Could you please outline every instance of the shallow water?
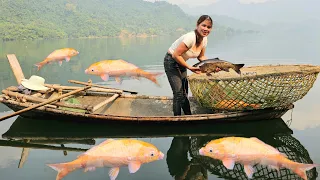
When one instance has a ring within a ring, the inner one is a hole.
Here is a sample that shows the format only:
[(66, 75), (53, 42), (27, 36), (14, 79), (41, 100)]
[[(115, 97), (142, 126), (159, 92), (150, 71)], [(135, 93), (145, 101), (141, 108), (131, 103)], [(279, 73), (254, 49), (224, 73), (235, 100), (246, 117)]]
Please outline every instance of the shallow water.
[[(313, 87), (305, 97), (295, 103), (295, 108), (287, 112), (281, 119), (266, 121), (231, 123), (184, 125), (151, 125), (147, 126), (119, 125), (115, 124), (101, 125), (83, 124), (68, 122), (26, 119), (21, 117), (13, 117), (0, 123), (0, 133), (2, 137), (0, 141), (0, 169), (1, 179), (55, 179), (56, 172), (45, 164), (50, 163), (58, 163), (73, 160), (84, 151), (108, 138), (118, 138), (131, 137), (153, 143), (165, 154), (166, 159), (142, 165), (139, 171), (131, 175), (126, 167), (122, 168), (117, 179), (173, 179), (174, 174), (181, 174), (190, 165), (186, 179), (193, 179), (198, 175), (207, 175), (209, 179), (247, 179), (240, 165), (236, 165), (235, 171), (226, 170), (219, 161), (200, 157), (197, 151), (205, 142), (225, 136), (233, 136), (256, 137), (277, 148), (295, 160), (320, 163), (320, 147), (317, 142), (320, 137), (320, 119), (318, 115), (320, 94), (320, 82), (319, 77)], [(91, 63), (104, 59), (123, 59), (131, 62), (144, 69), (151, 71), (163, 71), (162, 61), (167, 48), (176, 37), (157, 37), (141, 39), (87, 39), (35, 41), (3, 42), (0, 46), (0, 89), (17, 84), (4, 55), (11, 53), (15, 53), (27, 78), (34, 74), (45, 78), (46, 82), (71, 85), (66, 81), (70, 79), (84, 81), (91, 79), (94, 83), (107, 84), (113, 87), (134, 90), (141, 94), (154, 95), (166, 95), (171, 96), (171, 89), (164, 75), (159, 78), (161, 88), (146, 80), (140, 80), (125, 79), (120, 86), (112, 79), (108, 82), (104, 82), (98, 77), (87, 75), (83, 72)], [(231, 37), (210, 37), (207, 52), (207, 57), (219, 57), (234, 62), (241, 62), (247, 65), (274, 64), (311, 64), (320, 65), (320, 53), (317, 49), (320, 45), (320, 41), (312, 34), (299, 34), (293, 33), (242, 35)], [(64, 62), (61, 67), (57, 64), (47, 65), (38, 72), (33, 64), (40, 61), (53, 50), (61, 47), (74, 47), (80, 52), (79, 56), (72, 58), (69, 63)], [(108, 168), (100, 168), (93, 172), (84, 173), (80, 171), (75, 171), (63, 179), (108, 179)], [(298, 179), (296, 175), (285, 169), (281, 169), (280, 174), (268, 171), (264, 167), (256, 166), (258, 172), (253, 176), (273, 179), (280, 176), (284, 179)], [(1, 116), (11, 113), (10, 109), (0, 104)], [(315, 180), (318, 176), (317, 169), (308, 172), (308, 177)], [(191, 65), (197, 60), (190, 60)], [(12, 138), (18, 141), (7, 141)]]

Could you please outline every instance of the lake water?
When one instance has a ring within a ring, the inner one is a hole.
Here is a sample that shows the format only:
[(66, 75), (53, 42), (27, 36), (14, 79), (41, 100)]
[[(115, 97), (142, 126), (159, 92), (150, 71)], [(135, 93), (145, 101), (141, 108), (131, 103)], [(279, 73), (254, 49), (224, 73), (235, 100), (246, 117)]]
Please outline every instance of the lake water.
[[(164, 125), (154, 126), (138, 126), (126, 127), (115, 124), (105, 125), (88, 125), (57, 121), (36, 120), (13, 117), (0, 123), (0, 168), (1, 180), (22, 179), (28, 180), (39, 179), (55, 179), (57, 173), (45, 164), (71, 161), (84, 151), (108, 138), (116, 138), (131, 137), (153, 143), (165, 154), (165, 159), (142, 165), (139, 171), (131, 175), (126, 167), (121, 168), (120, 173), (117, 179), (154, 179), (159, 180), (174, 179), (173, 175), (181, 175), (188, 167), (190, 168), (185, 179), (196, 179), (196, 177), (207, 177), (207, 179), (246, 179), (242, 166), (236, 165), (234, 170), (226, 170), (219, 161), (207, 158), (200, 157), (196, 151), (199, 146), (209, 140), (225, 136), (237, 135), (247, 137), (257, 137), (283, 152), (290, 158), (299, 161), (320, 163), (320, 147), (319, 143), (320, 133), (319, 103), (320, 97), (320, 82), (319, 77), (313, 87), (305, 97), (295, 103), (295, 108), (289, 111), (280, 119), (266, 121), (196, 125), (164, 127)], [(71, 79), (82, 81), (91, 80), (96, 83), (137, 91), (141, 94), (154, 95), (172, 95), (170, 87), (165, 76), (158, 77), (162, 87), (158, 87), (147, 80), (140, 80), (125, 79), (120, 86), (112, 79), (108, 82), (104, 82), (98, 77), (84, 74), (84, 70), (95, 61), (106, 59), (125, 59), (148, 71), (163, 71), (163, 57), (167, 49), (176, 37), (156, 37), (152, 38), (141, 38), (119, 39), (115, 38), (95, 39), (84, 39), (4, 42), (0, 43), (0, 89), (17, 84), (5, 55), (15, 53), (20, 62), (24, 73), (28, 79), (31, 75), (38, 75), (44, 77), (48, 83), (55, 83), (65, 85), (70, 85), (67, 81)], [(207, 51), (207, 57), (219, 57), (233, 62), (244, 63), (248, 65), (275, 64), (309, 64), (320, 65), (320, 50), (320, 40), (317, 33), (285, 32), (280, 33), (240, 35), (231, 37), (219, 37), (214, 34), (210, 35)], [(46, 65), (38, 72), (33, 64), (40, 61), (55, 49), (72, 46), (80, 52), (79, 56), (72, 58), (69, 63), (64, 62), (61, 67), (57, 64)], [(268, 171), (264, 166), (257, 166), (257, 173), (253, 174), (256, 179), (299, 179), (295, 174), (288, 170), (282, 168), (278, 174), (274, 171)], [(67, 180), (96, 179), (108, 179), (108, 168), (100, 168), (93, 172), (76, 171), (63, 178)], [(308, 172), (309, 179), (317, 179), (318, 173), (315, 168)], [(10, 109), (1, 104), (0, 106), (1, 116), (11, 113)], [(8, 142), (10, 138), (20, 139), (20, 141)], [(197, 61), (193, 59), (187, 63), (193, 64)], [(37, 144), (28, 147), (28, 143)]]

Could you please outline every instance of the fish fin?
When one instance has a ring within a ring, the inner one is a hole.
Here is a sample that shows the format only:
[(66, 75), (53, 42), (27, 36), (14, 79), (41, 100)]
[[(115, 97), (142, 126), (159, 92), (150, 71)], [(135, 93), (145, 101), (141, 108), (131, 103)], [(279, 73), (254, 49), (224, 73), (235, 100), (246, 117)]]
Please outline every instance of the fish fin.
[(119, 77), (115, 77), (115, 79), (118, 84), (122, 84), (122, 79)]
[(73, 170), (69, 170), (69, 168), (68, 168), (66, 163), (63, 163), (59, 164), (46, 164), (50, 167), (58, 172), (57, 177), (56, 175), (56, 180), (60, 180), (72, 171)]
[(242, 74), (241, 73), (240, 69), (245, 65), (243, 64), (235, 64), (235, 69), (234, 69), (238, 74)]
[(250, 165), (244, 165), (244, 170), (249, 179), (251, 179), (253, 177), (253, 173), (255, 172), (254, 168)]
[(255, 137), (252, 137), (248, 138), (264, 146), (269, 149), (269, 150), (274, 152), (276, 154), (280, 154), (282, 156), (286, 157), (286, 155), (280, 152), (279, 151), (279, 150), (268, 144), (267, 144), (259, 139)]
[(157, 77), (165, 73), (161, 72), (156, 72), (154, 73), (146, 72), (140, 69), (138, 69), (137, 72), (137, 74), (146, 78), (150, 80), (154, 83), (159, 87), (161, 87), (157, 80)]
[(229, 68), (224, 68), (222, 70), (227, 72), (231, 72), (229, 70)]
[(199, 62), (193, 65), (193, 67), (197, 67), (202, 61)]
[(132, 161), (134, 162), (130, 162), (128, 165), (129, 171), (130, 173), (134, 173), (138, 171), (140, 169), (141, 165), (141, 163), (137, 161)]
[(35, 63), (37, 64), (33, 64), (37, 67), (38, 72), (41, 68), (43, 66), (39, 63)]
[(67, 57), (65, 58), (66, 62), (69, 62), (71, 58), (69, 57)]
[(306, 170), (307, 171), (315, 167), (319, 166), (319, 164), (310, 164), (296, 163), (298, 164), (294, 167), (296, 168), (292, 168), (293, 172), (294, 172), (298, 175), (305, 180), (307, 180), (308, 179), (306, 174)]
[(58, 61), (60, 67), (62, 65), (62, 61)]
[(100, 76), (102, 80), (107, 81), (108, 81), (109, 77), (109, 75), (107, 74), (101, 74)]
[(223, 164), (227, 169), (232, 170), (234, 168), (235, 162), (233, 159), (231, 159), (227, 158), (229, 159), (224, 159), (222, 160)]
[(119, 167), (114, 167), (110, 169), (109, 174), (110, 180), (115, 180), (119, 173), (120, 169)]
[(280, 169), (278, 166), (269, 165), (268, 167), (271, 169), (274, 169), (278, 171), (279, 173)]
[(91, 171), (95, 171), (96, 168), (94, 167), (86, 167), (84, 170), (84, 172), (86, 172), (90, 171), (91, 173)]

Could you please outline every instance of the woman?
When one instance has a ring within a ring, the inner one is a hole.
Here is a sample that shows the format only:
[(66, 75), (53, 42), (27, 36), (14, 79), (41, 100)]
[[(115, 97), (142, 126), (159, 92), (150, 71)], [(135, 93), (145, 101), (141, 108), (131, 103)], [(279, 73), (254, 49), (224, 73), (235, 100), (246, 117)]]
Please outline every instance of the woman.
[(188, 136), (185, 136), (181, 137), (173, 137), (171, 145), (167, 153), (166, 159), (169, 172), (172, 177), (176, 180), (200, 180), (202, 179), (207, 180), (208, 178), (208, 174), (207, 169), (200, 164), (197, 159), (193, 159), (189, 160), (188, 157), (190, 146), (191, 146), (190, 141), (191, 141)]
[(207, 59), (205, 52), (207, 44), (207, 37), (212, 29), (212, 25), (213, 23), (211, 17), (207, 15), (203, 15), (197, 20), (197, 25), (195, 30), (183, 35), (174, 42), (169, 49), (165, 56), (164, 61), (164, 67), (171, 87), (173, 92), (173, 112), (175, 117), (181, 115), (181, 107), (183, 110), (185, 115), (191, 115), (190, 105), (187, 97), (188, 93), (187, 68), (188, 69), (195, 73), (200, 73), (199, 67), (192, 67), (185, 62), (190, 58), (196, 58), (200, 61)]

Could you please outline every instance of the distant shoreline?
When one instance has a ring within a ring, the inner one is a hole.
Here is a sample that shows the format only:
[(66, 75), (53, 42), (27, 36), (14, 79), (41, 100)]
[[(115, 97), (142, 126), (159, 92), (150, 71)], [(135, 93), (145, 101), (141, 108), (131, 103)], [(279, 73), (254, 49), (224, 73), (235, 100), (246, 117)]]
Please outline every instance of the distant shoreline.
[(90, 39), (107, 38), (120, 38), (118, 39), (125, 38), (144, 38), (157, 37), (160, 35), (131, 35), (129, 36), (97, 36), (81, 37), (76, 37), (72, 38), (74, 37), (68, 38), (52, 38), (48, 39), (42, 38), (31, 39), (33, 38), (27, 39), (20, 39), (6, 40), (2, 40), (2, 42), (6, 42), (19, 41), (26, 41), (31, 40), (29, 41), (40, 40), (60, 40), (77, 39)]

